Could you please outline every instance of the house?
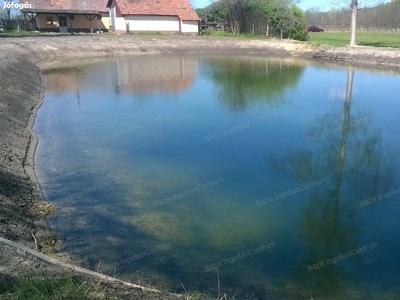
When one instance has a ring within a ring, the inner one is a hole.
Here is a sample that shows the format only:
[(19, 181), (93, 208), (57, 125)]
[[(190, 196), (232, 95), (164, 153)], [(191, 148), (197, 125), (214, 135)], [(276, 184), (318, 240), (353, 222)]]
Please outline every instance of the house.
[(156, 32), (174, 34), (198, 35), (199, 31), (199, 23), (200, 19), (192, 7), (188, 0), (108, 0), (107, 6), (110, 11), (110, 29), (117, 33), (129, 33), (152, 32)]
[[(196, 57), (192, 57), (171, 55), (166, 60), (166, 55), (158, 56), (145, 56), (135, 59), (128, 59), (120, 57), (105, 63), (102, 58), (92, 58), (90, 61), (91, 67), (85, 63), (79, 64), (79, 67), (74, 67), (74, 72), (63, 72), (55, 76), (45, 76), (48, 74), (53, 74), (54, 70), (62, 69), (66, 66), (70, 66), (70, 60), (59, 60), (54, 64), (50, 64), (43, 69), (44, 81), (46, 91), (53, 92), (67, 92), (72, 95), (75, 94), (79, 98), (86, 93), (96, 91), (100, 93), (108, 93), (112, 91), (119, 95), (141, 95), (155, 93), (178, 93), (188, 90), (198, 76), (199, 71), (200, 59)], [(93, 80), (93, 74), (97, 74), (103, 68), (107, 69), (107, 72), (103, 72), (99, 79)], [(79, 100), (85, 101), (85, 97)], [(144, 97), (139, 100), (144, 101)]]
[(106, 6), (108, 0), (20, 0), (20, 4), (26, 4), (24, 9), (20, 10), (24, 15), (26, 20), (31, 20), (34, 28), (30, 29), (48, 32), (60, 32), (64, 33), (69, 32), (85, 32), (108, 31), (109, 27), (109, 12)]

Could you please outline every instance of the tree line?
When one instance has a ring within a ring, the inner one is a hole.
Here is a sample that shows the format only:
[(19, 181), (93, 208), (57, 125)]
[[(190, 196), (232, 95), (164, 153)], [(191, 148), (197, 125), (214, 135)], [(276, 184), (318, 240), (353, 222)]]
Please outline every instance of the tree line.
[[(396, 0), (389, 3), (382, 4), (372, 7), (359, 8), (357, 12), (357, 31), (385, 31), (400, 32), (400, 0)], [(332, 9), (329, 11), (323, 12), (317, 7), (315, 8), (309, 9), (305, 12), (308, 25), (317, 25), (321, 27), (326, 31), (349, 31), (351, 26), (351, 9), (348, 7), (340, 9)]]
[(205, 8), (195, 10), (200, 17), (208, 22), (215, 22), (226, 23), (232, 33), (245, 33), (269, 36), (277, 36), (281, 38), (289, 38), (303, 41), (308, 39), (305, 15), (303, 11), (296, 6), (289, 0), (218, 0)]

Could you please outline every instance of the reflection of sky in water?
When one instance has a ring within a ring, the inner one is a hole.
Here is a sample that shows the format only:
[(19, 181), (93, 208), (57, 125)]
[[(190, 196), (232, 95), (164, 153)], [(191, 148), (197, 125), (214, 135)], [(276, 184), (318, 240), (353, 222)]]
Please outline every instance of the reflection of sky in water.
[[(130, 280), (138, 269), (157, 286), (181, 291), (180, 282), (208, 291), (217, 284), (215, 271), (205, 271), (218, 264), (222, 288), (239, 292), (240, 297), (252, 292), (261, 298), (280, 298), (295, 295), (300, 299), (320, 296), (326, 299), (374, 293), (375, 299), (393, 295), (398, 275), (398, 205), (399, 195), (360, 208), (359, 201), (399, 187), (398, 162), (394, 154), (399, 150), (397, 117), (399, 110), (393, 89), (399, 77), (355, 71), (351, 97), (346, 110), (346, 85), (351, 72), (344, 68), (329, 68), (258, 58), (244, 58), (177, 56), (141, 56), (106, 61), (102, 64), (82, 65), (74, 72), (48, 72), (45, 76), (46, 99), (38, 114), (35, 126), (40, 138), (36, 156), (36, 170), (47, 198), (51, 201), (68, 198), (59, 203), (60, 209), (50, 218), (52, 226), (69, 241), (65, 248), (87, 263), (90, 268), (96, 268), (101, 259), (104, 273), (112, 273), (110, 266), (116, 266), (120, 277)], [(378, 248), (308, 272), (308, 266), (378, 241)], [(275, 246), (230, 264), (226, 259), (271, 243)], [(114, 180), (119, 183), (98, 189), (100, 185)], [(326, 183), (304, 187), (321, 179), (326, 179)], [(324, 133), (324, 138), (309, 138)], [(370, 115), (369, 121), (357, 122)], [(286, 192), (287, 198), (275, 196)], [(81, 196), (69, 197), (80, 192)]]

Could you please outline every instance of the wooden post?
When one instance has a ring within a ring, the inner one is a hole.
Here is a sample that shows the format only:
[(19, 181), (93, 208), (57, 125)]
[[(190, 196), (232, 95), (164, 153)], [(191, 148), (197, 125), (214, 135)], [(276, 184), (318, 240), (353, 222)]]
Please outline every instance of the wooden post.
[(29, 31), (28, 30), (27, 20), (26, 17), (26, 13), (24, 13), (24, 24), (25, 30)]

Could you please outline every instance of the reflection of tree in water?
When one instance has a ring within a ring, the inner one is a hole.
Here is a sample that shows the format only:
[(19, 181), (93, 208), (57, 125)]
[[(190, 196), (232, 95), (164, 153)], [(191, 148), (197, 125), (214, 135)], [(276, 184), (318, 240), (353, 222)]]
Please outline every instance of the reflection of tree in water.
[(208, 66), (207, 73), (219, 84), (221, 89), (219, 97), (223, 104), (232, 109), (237, 110), (243, 110), (247, 106), (255, 103), (275, 100), (287, 90), (296, 86), (302, 74), (304, 67), (297, 64), (291, 64), (282, 61), (241, 58), (211, 58), (206, 61)]
[[(297, 180), (302, 183), (321, 178), (326, 178), (328, 183), (312, 188), (304, 208), (300, 231), (305, 250), (305, 257), (295, 270), (295, 275), (302, 286), (308, 286), (314, 295), (318, 293), (332, 296), (345, 293), (345, 286), (354, 279), (346, 278), (350, 273), (344, 268), (347, 264), (361, 259), (363, 254), (356, 255), (344, 263), (332, 264), (327, 260), (361, 247), (366, 246), (358, 241), (358, 236), (361, 230), (357, 215), (358, 201), (378, 194), (388, 189), (394, 175), (394, 170), (389, 164), (382, 152), (380, 132), (371, 130), (370, 124), (373, 120), (374, 114), (351, 115), (351, 99), (354, 71), (351, 67), (348, 74), (346, 97), (342, 113), (330, 113), (317, 120), (313, 127), (315, 131), (308, 137), (310, 142), (316, 143), (318, 147), (312, 152), (297, 152), (281, 158), (274, 154), (269, 157), (269, 164), (279, 170), (292, 170)], [(379, 237), (371, 237), (371, 243), (376, 242)]]

